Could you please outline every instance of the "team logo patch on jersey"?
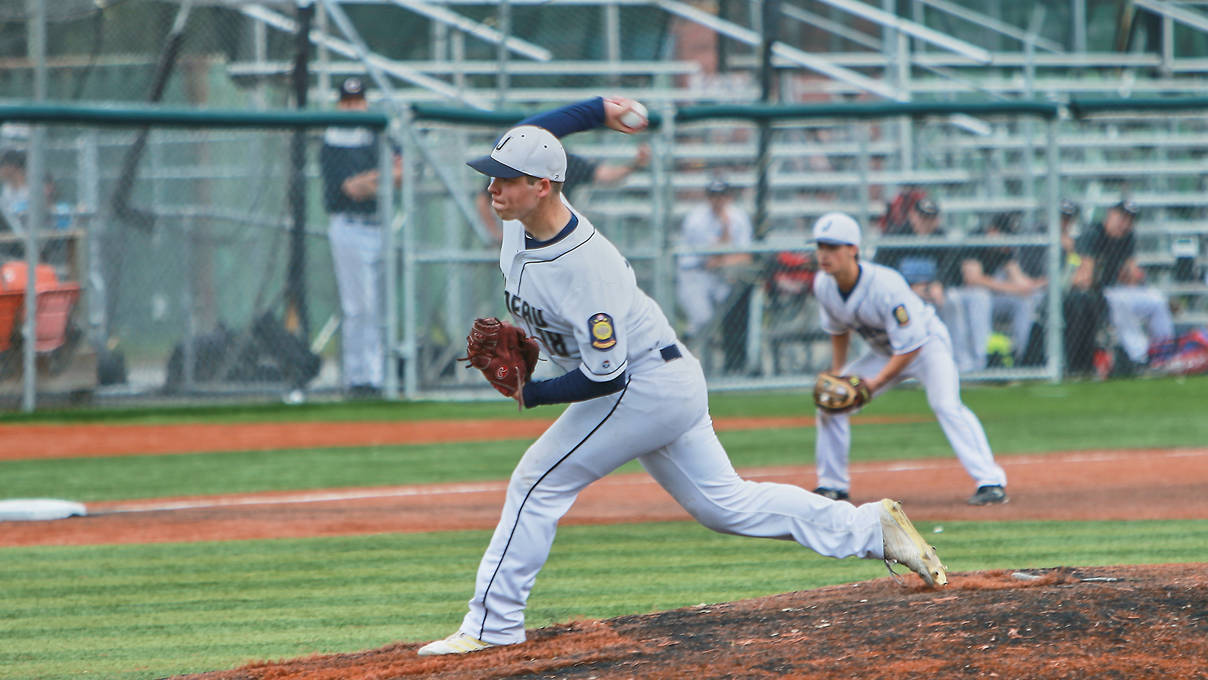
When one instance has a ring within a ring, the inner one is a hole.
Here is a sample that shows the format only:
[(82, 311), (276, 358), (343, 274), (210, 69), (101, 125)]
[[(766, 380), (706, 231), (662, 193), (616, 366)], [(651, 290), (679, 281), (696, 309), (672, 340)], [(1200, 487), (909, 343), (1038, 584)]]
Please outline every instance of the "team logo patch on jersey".
[(898, 304), (892, 311), (894, 317), (900, 327), (908, 324), (910, 320), (907, 310), (903, 304)]
[(615, 346), (617, 342), (612, 318), (608, 314), (600, 312), (591, 316), (588, 321), (589, 333), (591, 337), (591, 346), (600, 350), (607, 350)]

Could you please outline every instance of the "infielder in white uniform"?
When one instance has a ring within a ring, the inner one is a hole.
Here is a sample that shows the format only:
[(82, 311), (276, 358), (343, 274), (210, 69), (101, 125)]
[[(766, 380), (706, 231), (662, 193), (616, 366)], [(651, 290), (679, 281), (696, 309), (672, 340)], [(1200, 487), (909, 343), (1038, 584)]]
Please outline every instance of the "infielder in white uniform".
[(634, 458), (699, 522), (719, 532), (796, 541), (822, 554), (838, 558), (852, 556), (900, 561), (932, 584), (946, 584), (946, 571), (895, 502), (889, 500), (857, 506), (827, 499), (795, 486), (744, 481), (736, 474), (712, 427), (701, 365), (678, 341), (661, 308), (637, 286), (633, 270), (618, 250), (560, 195), (567, 161), (558, 136), (603, 125), (625, 132), (637, 132), (619, 121), (632, 100), (596, 98), (532, 118), (501, 136), (491, 154), (470, 162), (470, 166), (490, 177), (492, 208), (506, 223), (500, 258), (506, 305), (515, 322), (540, 341), (542, 353), (565, 374), (556, 378), (528, 383), (512, 395), (525, 407), (573, 401), (553, 425), (527, 450), (512, 474), (500, 520), (479, 566), (474, 593), (458, 632), (420, 648), (420, 655), (456, 654), (525, 641), (524, 609), (537, 574), (548, 557), (558, 523), (583, 488)]
[[(866, 380), (873, 397), (910, 377), (922, 382), (929, 404), (960, 461), (979, 487), (968, 503), (976, 505), (1007, 502), (1005, 473), (995, 461), (979, 419), (960, 400), (959, 378), (948, 331), (933, 309), (913, 292), (898, 271), (859, 259), (860, 227), (849, 215), (830, 212), (814, 224), (813, 237), (817, 244), (820, 271), (814, 280), (814, 292), (820, 304), (821, 328), (831, 335), (833, 352), (831, 371), (838, 375), (858, 375)], [(814, 493), (845, 500), (849, 495), (850, 413), (831, 414), (817, 410), (816, 461), (819, 486)], [(870, 351), (849, 364), (846, 360), (853, 330), (866, 341)]]

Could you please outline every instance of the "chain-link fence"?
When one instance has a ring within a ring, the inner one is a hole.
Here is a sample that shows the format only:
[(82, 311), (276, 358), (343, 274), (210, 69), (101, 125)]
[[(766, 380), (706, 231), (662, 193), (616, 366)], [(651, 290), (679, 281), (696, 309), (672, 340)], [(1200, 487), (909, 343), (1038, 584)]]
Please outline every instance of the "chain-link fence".
[[(896, 268), (947, 324), (962, 378), (1000, 380), (1183, 371), (1178, 340), (1204, 324), (1208, 301), (1203, 252), (1205, 123), (1199, 115), (1102, 112), (1079, 120), (1053, 121), (1059, 107), (1045, 104), (1004, 114), (1005, 104), (967, 114), (921, 105), (908, 117), (878, 114), (876, 106), (782, 108), (767, 116), (750, 107), (667, 110), (663, 128), (645, 137), (624, 137), (612, 131), (584, 133), (566, 139), (568, 151), (604, 167), (633, 164), (643, 143), (654, 147), (652, 162), (614, 182), (582, 182), (570, 187), (571, 200), (630, 258), (642, 286), (658, 300), (690, 347), (701, 357), (714, 387), (804, 386), (831, 363), (829, 337), (820, 329), (818, 304), (809, 291), (817, 269), (808, 235), (814, 219), (835, 209), (854, 215), (865, 228), (864, 259)], [(454, 363), (469, 319), (486, 314), (504, 315), (496, 250), (477, 226), (467, 227), (436, 184), (423, 181), (422, 168), (417, 188), (413, 255), (418, 282), (448, 281), (421, 294), (412, 316), (418, 350), (415, 391), (435, 394), (479, 384)], [(422, 121), (425, 144), (449, 150), (448, 167), (480, 153), (505, 126), (447, 126)], [(462, 167), (463, 200), (472, 200), (486, 182)]]
[[(4, 310), (0, 315), (0, 394), (7, 402), (26, 394), (26, 350), (33, 338), (37, 388), (42, 395), (136, 395), (164, 399), (211, 394), (285, 394), (304, 387), (313, 390), (344, 388), (338, 331), (342, 320), (318, 160), (326, 123), (353, 132), (386, 125), (386, 117), (373, 114), (270, 115), (37, 107), (8, 109), (2, 158), (4, 231), (1, 235)], [(35, 153), (43, 170), (43, 217), (36, 221), (34, 177), (26, 175)], [(28, 128), (12, 119), (42, 124), (41, 147), (31, 148)], [(35, 295), (27, 297), (30, 264), (35, 264)], [(91, 119), (106, 121), (104, 126), (62, 122)]]
[[(810, 288), (818, 269), (807, 233), (816, 217), (836, 209), (854, 215), (864, 227), (862, 258), (895, 267), (948, 325), (961, 374), (967, 381), (1195, 370), (1194, 330), (1206, 324), (1204, 159), (1208, 135), (1201, 115), (1101, 111), (1075, 120), (1052, 120), (1056, 105), (1038, 104), (1033, 111), (976, 111), (955, 117), (956, 106), (902, 116), (870, 106), (662, 109), (662, 127), (638, 137), (598, 130), (566, 140), (581, 169), (567, 194), (631, 260), (641, 285), (657, 299), (718, 388), (805, 386), (831, 359)], [(121, 124), (42, 123), (46, 207), (38, 242), (35, 352), (39, 394), (139, 395), (161, 400), (210, 394), (280, 396), (297, 388), (338, 394), (349, 389), (340, 304), (322, 183), (320, 120), (216, 125), (203, 114), (169, 113), (170, 125), (130, 110)], [(401, 137), (405, 177), (396, 206), (390, 229), (370, 232), (397, 255), (386, 259), (379, 320), (381, 385), (409, 396), (487, 397), (491, 392), (458, 362), (469, 323), (477, 316), (504, 315), (494, 218), (483, 200), (484, 179), (462, 164), (491, 145), (508, 115), (490, 114), (475, 124), (447, 120), (420, 108)], [(10, 191), (3, 202), (9, 231), (0, 242), (6, 261), (3, 366), (6, 399), (21, 394), (30, 202)], [(7, 187), (31, 151), (23, 127), (9, 123), (1, 166)], [(302, 174), (291, 175), (294, 142), (301, 142)], [(385, 116), (361, 114), (384, 126)]]

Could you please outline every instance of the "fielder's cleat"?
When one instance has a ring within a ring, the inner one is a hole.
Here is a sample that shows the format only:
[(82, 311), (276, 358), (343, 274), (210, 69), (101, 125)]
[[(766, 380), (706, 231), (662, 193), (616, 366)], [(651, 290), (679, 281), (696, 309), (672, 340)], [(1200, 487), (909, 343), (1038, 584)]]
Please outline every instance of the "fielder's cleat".
[(497, 646), (458, 631), (446, 638), (429, 643), (420, 648), (416, 654), (423, 656), (432, 655), (464, 654)]
[(824, 487), (818, 487), (812, 492), (814, 493), (832, 500), (841, 501), (846, 501), (850, 499), (849, 492), (836, 489)]
[(903, 564), (919, 575), (930, 586), (942, 586), (948, 583), (946, 568), (940, 561), (933, 547), (928, 544), (917, 531), (902, 509), (900, 503), (889, 499), (882, 499), (880, 503), (880, 519), (883, 532), (884, 556), (887, 568), (892, 561)]
[(973, 495), (967, 501), (969, 505), (979, 506), (991, 504), (1004, 504), (1010, 501), (1003, 487), (999, 485), (985, 485), (979, 487)]

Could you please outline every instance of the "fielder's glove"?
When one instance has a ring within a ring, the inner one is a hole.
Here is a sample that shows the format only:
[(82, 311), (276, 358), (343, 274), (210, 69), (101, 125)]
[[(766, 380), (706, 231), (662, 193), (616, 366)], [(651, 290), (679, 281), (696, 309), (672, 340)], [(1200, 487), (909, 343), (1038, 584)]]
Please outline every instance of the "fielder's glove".
[(511, 397), (531, 376), (539, 356), (539, 348), (535, 339), (527, 336), (522, 329), (493, 317), (476, 319), (467, 338), (467, 356), (456, 359), (467, 361), (467, 367), (478, 368), (494, 388), (505, 396)]
[(868, 403), (872, 397), (866, 381), (861, 377), (852, 375), (840, 376), (828, 372), (824, 372), (818, 375), (814, 390), (814, 402), (819, 409), (829, 413), (843, 413), (857, 409)]

